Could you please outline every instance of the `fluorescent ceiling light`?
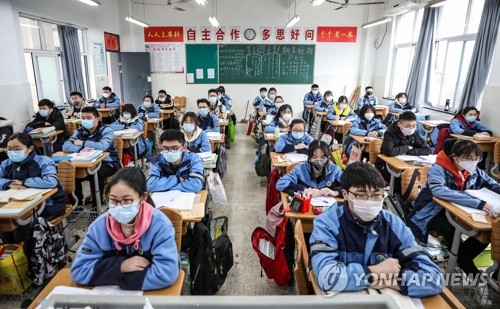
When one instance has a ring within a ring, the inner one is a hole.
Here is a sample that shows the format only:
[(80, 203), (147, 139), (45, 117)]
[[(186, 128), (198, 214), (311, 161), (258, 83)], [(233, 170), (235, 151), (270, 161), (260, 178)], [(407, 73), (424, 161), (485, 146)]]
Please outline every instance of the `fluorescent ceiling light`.
[(361, 26), (363, 28), (367, 28), (382, 24), (389, 22), (393, 19), (389, 17), (386, 17), (372, 21), (366, 23)]
[(312, 0), (311, 5), (314, 6), (318, 6), (324, 3), (326, 0)]
[(300, 20), (300, 16), (296, 15), (286, 24), (287, 29), (288, 28), (289, 28), (293, 26)]
[(209, 20), (212, 26), (216, 28), (218, 28), (220, 25), (218, 21), (215, 16), (211, 16), (210, 18), (209, 16)]
[(445, 4), (446, 0), (436, 0), (429, 2), (428, 6), (432, 7), (436, 7), (443, 6)]
[(139, 20), (131, 16), (127, 16), (125, 19), (127, 21), (138, 25), (144, 27), (149, 27), (150, 25), (144, 21)]
[(28, 24), (20, 23), (20, 26), (31, 28), (35, 28), (38, 29), (39, 27), (40, 26), (32, 25)]
[(196, 0), (196, 3), (199, 5), (203, 6), (207, 5), (207, 0)]
[(92, 6), (98, 6), (102, 4), (99, 1), (95, 0), (79, 0), (79, 1), (89, 5)]

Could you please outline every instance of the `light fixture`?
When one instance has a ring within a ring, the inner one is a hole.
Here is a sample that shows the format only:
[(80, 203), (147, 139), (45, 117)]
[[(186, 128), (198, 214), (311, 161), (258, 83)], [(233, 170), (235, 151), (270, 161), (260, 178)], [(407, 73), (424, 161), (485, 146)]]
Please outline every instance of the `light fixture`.
[(199, 5), (203, 6), (207, 5), (207, 0), (196, 0), (196, 3)]
[(286, 24), (287, 29), (288, 28), (289, 28), (293, 26), (300, 20), (300, 16), (296, 15)]
[(312, 0), (311, 3), (312, 6), (319, 6), (325, 2), (327, 0)]
[(386, 17), (372, 21), (366, 23), (361, 26), (363, 28), (367, 28), (382, 24), (392, 21), (392, 18), (389, 17)]
[(446, 1), (447, 0), (435, 0), (428, 3), (429, 8), (430, 7), (439, 7), (444, 5)]
[(212, 26), (213, 27), (218, 28), (220, 25), (218, 21), (215, 16), (211, 16), (210, 18), (209, 16), (209, 20)]
[(79, 0), (79, 1), (89, 5), (92, 6), (98, 6), (102, 4), (99, 1), (95, 0)]
[(144, 27), (149, 27), (150, 25), (144, 21), (139, 20), (135, 18), (132, 16), (128, 16), (124, 19), (127, 21), (138, 25)]
[(40, 26), (27, 24), (21, 23), (20, 22), (20, 26), (31, 28), (35, 28), (38, 29), (39, 27)]

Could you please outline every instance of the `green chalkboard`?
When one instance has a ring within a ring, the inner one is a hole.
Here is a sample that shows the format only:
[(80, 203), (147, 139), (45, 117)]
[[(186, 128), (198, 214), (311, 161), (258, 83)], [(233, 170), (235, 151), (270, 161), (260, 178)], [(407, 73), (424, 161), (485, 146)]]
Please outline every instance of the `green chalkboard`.
[(215, 44), (186, 44), (186, 82), (189, 83), (205, 84), (210, 83), (218, 83), (218, 46)]
[(314, 74), (315, 45), (296, 45), (286, 44), (282, 45), (260, 44), (233, 44), (229, 45), (219, 45), (219, 83), (279, 83), (302, 84), (313, 84)]

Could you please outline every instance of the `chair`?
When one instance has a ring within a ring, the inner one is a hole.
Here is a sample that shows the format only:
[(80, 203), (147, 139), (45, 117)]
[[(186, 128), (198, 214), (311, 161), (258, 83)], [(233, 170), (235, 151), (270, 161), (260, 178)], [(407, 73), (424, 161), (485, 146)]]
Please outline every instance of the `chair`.
[(167, 216), (172, 223), (173, 226), (175, 231), (175, 239), (178, 251), (180, 253), (182, 234), (183, 236), (183, 223), (182, 214), (175, 210), (169, 208), (163, 207), (158, 209)]
[(287, 166), (286, 171), (287, 174), (291, 172), (293, 168), (302, 163), (304, 162), (296, 162), (294, 163), (290, 164), (292, 165)]
[(377, 138), (376, 138), (371, 141), (368, 147), (369, 161), (370, 163), (375, 164), (377, 158), (381, 151), (382, 140)]
[(301, 220), (297, 220), (295, 224), (295, 229), (294, 236), (296, 245), (297, 255), (296, 261), (294, 269), (294, 276), (297, 284), (297, 288), (300, 295), (311, 295), (311, 283), (308, 278), (309, 268), (309, 256), (305, 242), (304, 234), (302, 226)]
[(491, 170), (492, 175), (496, 176), (498, 179), (500, 176), (499, 170), (500, 160), (500, 142), (497, 142), (496, 144), (495, 142), (493, 156), (494, 165)]
[(60, 225), (63, 229), (64, 233), (64, 237), (69, 249), (72, 247), (74, 243), (70, 237), (67, 228), (68, 224), (66, 219), (78, 205), (78, 200), (75, 194), (76, 181), (75, 180), (76, 168), (73, 164), (68, 161), (62, 161), (57, 165), (58, 175), (58, 179), (60, 184), (67, 195), (71, 195), (75, 201), (74, 205), (66, 204), (66, 208), (65, 213), (54, 218), (49, 222), (56, 226)]
[(74, 132), (76, 129), (76, 125), (75, 123), (70, 121), (65, 124), (67, 132), (68, 132), (70, 136), (73, 136)]
[[(411, 192), (407, 200), (410, 201), (414, 201), (417, 197), (420, 191), (420, 189), (424, 187), (426, 183), (430, 167), (428, 165), (424, 167), (419, 167), (419, 173), (414, 184)], [(411, 179), (415, 169), (408, 169), (403, 171), (401, 175), (401, 193), (405, 193), (411, 181)]]
[(121, 163), (123, 156), (123, 140), (119, 137), (114, 137), (114, 145), (117, 152), (119, 158)]

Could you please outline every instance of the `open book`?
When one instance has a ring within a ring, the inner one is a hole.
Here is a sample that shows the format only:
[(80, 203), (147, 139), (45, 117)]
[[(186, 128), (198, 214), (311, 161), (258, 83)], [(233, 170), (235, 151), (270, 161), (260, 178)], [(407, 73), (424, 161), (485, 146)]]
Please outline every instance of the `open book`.
[(46, 189), (26, 188), (28, 189), (17, 190), (11, 189), (4, 191), (0, 191), (0, 203), (7, 203), (11, 201), (24, 201), (33, 200), (38, 197), (51, 190), (52, 189)]
[(192, 192), (181, 192), (177, 190), (173, 190), (175, 191), (157, 192), (153, 193), (151, 197), (152, 197), (153, 201), (155, 204), (156, 208), (166, 207), (178, 210), (192, 210), (196, 194)]
[[(500, 203), (500, 195), (486, 188), (481, 188), (483, 189), (475, 190), (465, 190), (465, 194), (466, 193), (474, 197), (492, 205), (499, 205)], [(453, 203), (454, 205), (458, 207), (465, 212), (469, 214), (477, 214), (488, 215), (485, 211), (470, 207), (463, 206), (455, 203)]]
[(92, 148), (86, 147), (78, 153), (71, 154), (71, 162), (78, 163), (90, 163), (95, 162), (97, 158), (101, 156), (103, 152), (102, 150), (96, 150)]
[(213, 140), (217, 141), (221, 139), (222, 136), (221, 133), (217, 132), (207, 132), (207, 137), (208, 135), (209, 140)]
[(433, 165), (436, 161), (437, 155), (418, 156), (406, 155), (399, 155), (395, 157), (401, 160), (412, 164), (421, 166), (422, 165)]
[(34, 129), (29, 132), (29, 133), (33, 138), (37, 138), (46, 136), (55, 131), (56, 128), (54, 126), (50, 126), (48, 127), (43, 127)]
[(16, 216), (22, 213), (26, 210), (30, 208), (39, 202), (44, 197), (41, 194), (37, 195), (32, 199), (30, 200), (18, 201), (20, 200), (11, 201), (5, 204), (0, 204), (0, 215), (7, 215)]

